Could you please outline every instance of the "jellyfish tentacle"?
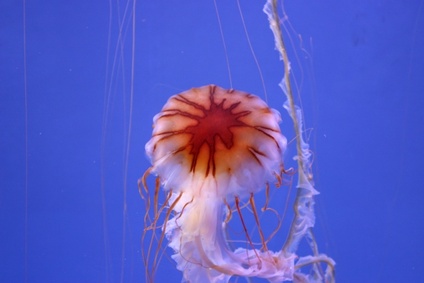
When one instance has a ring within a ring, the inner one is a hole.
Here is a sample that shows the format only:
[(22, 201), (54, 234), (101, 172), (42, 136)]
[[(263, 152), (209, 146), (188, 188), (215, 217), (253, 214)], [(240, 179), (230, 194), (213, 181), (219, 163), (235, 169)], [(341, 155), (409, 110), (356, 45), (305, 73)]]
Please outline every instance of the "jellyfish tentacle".
[(268, 248), (265, 239), (265, 235), (264, 237), (263, 231), (261, 227), (258, 214), (254, 200), (254, 197), (252, 192), (249, 199), (249, 200), (253, 213), (256, 224), (260, 237), (262, 245), (262, 250), (267, 251), (268, 251)]
[[(161, 247), (166, 233), (166, 226), (168, 222), (168, 220), (174, 208), (182, 197), (183, 193), (181, 192), (173, 201), (170, 206), (169, 210), (166, 212), (165, 217), (164, 223), (162, 228), (162, 232), (158, 241), (158, 246)], [(152, 273), (153, 277), (156, 271), (158, 260), (158, 255), (160, 250), (158, 249), (155, 254), (153, 260)], [(172, 197), (173, 192), (172, 194), (171, 190), (168, 194), (168, 202)], [(149, 250), (150, 252), (150, 248), (149, 246)]]
[[(297, 249), (299, 243), (305, 236), (313, 252), (313, 257), (316, 261), (311, 261), (312, 267), (311, 273), (307, 275), (296, 273), (296, 277), (308, 279), (304, 282), (313, 282), (309, 279), (317, 280), (322, 283), (322, 279), (320, 268), (317, 263), (322, 262), (321, 258), (327, 259), (326, 255), (320, 255), (318, 252), (318, 247), (313, 235), (312, 229), (315, 223), (314, 206), (314, 196), (318, 194), (313, 185), (313, 178), (311, 170), (312, 161), (308, 143), (304, 139), (302, 112), (300, 108), (295, 103), (291, 86), (290, 75), (291, 67), (290, 62), (285, 45), (279, 20), (280, 20), (277, 5), (278, 0), (267, 0), (263, 10), (267, 16), (274, 36), (276, 50), (277, 50), (283, 63), (284, 73), (283, 77), (279, 85), (287, 99), (284, 106), (292, 120), (296, 138), (296, 145), (297, 155), (295, 158), (298, 164), (298, 177), (297, 192), (294, 207), (295, 214), (290, 229), (289, 236), (283, 246), (282, 252), (287, 253), (294, 253)], [(334, 261), (327, 260), (327, 270), (329, 275), (328, 280), (334, 282)]]
[[(260, 258), (256, 251), (255, 247), (247, 230), (247, 228), (241, 211), (239, 205), (239, 197), (236, 196), (235, 199), (235, 203), (240, 220), (242, 224), (243, 229), (249, 244), (252, 248), (254, 252), (259, 260), (260, 262)], [(255, 211), (254, 212), (255, 214)]]
[(231, 207), (228, 203), (224, 197), (223, 200), (223, 201), (227, 209), (226, 217), (225, 218), (224, 223), (227, 224), (228, 224), (232, 217), (232, 211)]

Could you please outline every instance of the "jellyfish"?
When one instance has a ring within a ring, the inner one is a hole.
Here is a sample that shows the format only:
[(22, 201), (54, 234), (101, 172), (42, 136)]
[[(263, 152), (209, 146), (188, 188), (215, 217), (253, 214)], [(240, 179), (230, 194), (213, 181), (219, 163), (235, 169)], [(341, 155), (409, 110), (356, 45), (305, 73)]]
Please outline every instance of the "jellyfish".
[[(231, 276), (260, 277), (275, 282), (292, 279), (294, 268), (294, 256), (268, 250), (263, 236), (261, 249), (249, 249), (239, 248), (233, 252), (228, 246), (225, 236), (225, 212), (229, 203), (234, 203), (240, 212), (240, 199), (248, 198), (252, 210), (259, 225), (258, 217), (253, 196), (271, 182), (281, 183), (281, 176), (284, 170), (282, 157), (287, 143), (279, 128), (280, 114), (275, 110), (268, 107), (266, 103), (257, 96), (233, 89), (227, 90), (215, 85), (208, 85), (186, 91), (171, 97), (160, 112), (154, 118), (152, 139), (146, 145), (146, 151), (152, 163), (152, 167), (147, 171), (158, 176), (157, 191), (160, 183), (164, 190), (168, 194), (166, 204), (168, 210), (162, 229), (162, 238), (165, 234), (174, 253), (173, 257), (187, 282), (227, 282)], [(152, 227), (158, 225), (158, 204), (155, 198), (155, 217), (151, 222)], [(239, 214), (245, 230), (247, 230), (241, 213)]]

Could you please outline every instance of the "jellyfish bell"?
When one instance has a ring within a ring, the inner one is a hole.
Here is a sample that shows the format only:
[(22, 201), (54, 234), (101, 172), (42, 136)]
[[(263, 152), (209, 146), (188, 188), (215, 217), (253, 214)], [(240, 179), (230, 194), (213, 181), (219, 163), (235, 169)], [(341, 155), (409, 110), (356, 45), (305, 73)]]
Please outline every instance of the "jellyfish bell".
[[(286, 140), (279, 130), (280, 115), (277, 111), (269, 108), (266, 103), (256, 96), (236, 90), (226, 90), (217, 86), (209, 85), (184, 92), (171, 97), (160, 112), (154, 118), (152, 139), (146, 144), (146, 151), (153, 165), (153, 170), (161, 179), (164, 189), (196, 195), (208, 192), (208, 188), (202, 184), (209, 182), (215, 183), (216, 195), (220, 197), (253, 193), (259, 190), (265, 182), (270, 180), (281, 170), (282, 162), (281, 156), (286, 147)], [(191, 187), (196, 183), (196, 188)]]
[[(146, 144), (146, 151), (153, 166), (146, 172), (157, 175), (158, 181), (154, 195), (153, 218), (145, 217), (145, 221), (150, 221), (145, 230), (161, 228), (160, 246), (165, 234), (174, 253), (173, 258), (177, 264), (177, 268), (183, 272), (184, 281), (193, 282), (227, 282), (232, 275), (262, 277), (274, 282), (293, 278), (294, 256), (269, 251), (262, 236), (262, 249), (256, 249), (249, 238), (240, 210), (239, 202), (241, 198), (248, 197), (259, 231), (261, 232), (253, 198), (253, 194), (265, 187), (271, 182), (281, 183), (281, 176), (284, 169), (282, 157), (288, 143), (279, 128), (280, 114), (271, 108), (257, 96), (236, 90), (227, 90), (215, 85), (208, 85), (186, 91), (171, 97), (160, 112), (154, 118), (152, 139)], [(239, 248), (233, 252), (226, 241), (224, 216), (228, 203), (235, 203), (251, 249)], [(164, 205), (158, 206), (157, 196), (160, 184), (168, 195)], [(160, 212), (167, 210), (163, 224), (158, 224)], [(143, 182), (148, 193), (145, 174)], [(153, 262), (154, 266), (158, 257), (156, 253)]]

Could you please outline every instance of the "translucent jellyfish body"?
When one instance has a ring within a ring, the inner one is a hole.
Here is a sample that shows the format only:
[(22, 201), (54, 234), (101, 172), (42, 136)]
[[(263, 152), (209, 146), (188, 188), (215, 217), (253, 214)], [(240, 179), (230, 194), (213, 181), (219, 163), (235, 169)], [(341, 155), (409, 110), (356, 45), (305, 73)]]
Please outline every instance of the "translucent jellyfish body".
[[(228, 203), (235, 203), (246, 233), (246, 241), (250, 241), (240, 210), (239, 203), (241, 199), (248, 199), (261, 233), (253, 196), (271, 182), (280, 183), (283, 170), (283, 162), (282, 158), (287, 142), (279, 129), (280, 114), (257, 96), (236, 90), (226, 90), (214, 85), (195, 88), (171, 97), (160, 112), (154, 118), (152, 139), (146, 145), (146, 151), (153, 166), (147, 171), (158, 176), (153, 203), (153, 217), (146, 216), (146, 229), (162, 229), (159, 244), (166, 235), (168, 246), (174, 250), (173, 258), (177, 264), (177, 268), (183, 272), (183, 281), (192, 282), (228, 282), (231, 276), (256, 277), (265, 278), (272, 282), (279, 282), (293, 279), (295, 255), (280, 252), (274, 252), (267, 249), (265, 240), (262, 236), (262, 248), (256, 248), (252, 244), (250, 249), (240, 248), (233, 250), (228, 245), (224, 231), (227, 224), (225, 220)], [(157, 198), (160, 184), (167, 195), (164, 205), (159, 205)], [(152, 265), (153, 273), (159, 256), (155, 254)], [(165, 214), (162, 223), (158, 223), (161, 212)], [(147, 173), (142, 180), (146, 182)]]

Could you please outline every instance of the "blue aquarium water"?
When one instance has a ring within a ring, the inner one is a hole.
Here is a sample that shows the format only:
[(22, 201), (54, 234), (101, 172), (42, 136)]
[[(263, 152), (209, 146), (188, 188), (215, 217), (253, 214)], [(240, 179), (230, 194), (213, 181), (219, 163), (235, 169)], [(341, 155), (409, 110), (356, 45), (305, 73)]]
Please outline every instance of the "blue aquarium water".
[[(291, 120), (282, 106), (286, 99), (278, 85), (283, 75), (283, 69), (266, 16), (262, 11), (263, 1), (240, 1), (245, 30), (236, 1), (207, 1), (138, 1), (118, 4), (96, 1), (18, 1), (4, 0), (0, 7), (0, 282), (144, 282), (146, 273), (142, 255), (148, 247), (141, 245), (145, 204), (138, 191), (137, 181), (150, 166), (144, 147), (152, 132), (152, 120), (170, 96), (191, 88), (214, 84), (256, 94), (282, 114), (281, 128), (289, 143), (284, 158), (288, 168), (297, 166), (292, 160), (295, 154)], [(313, 173), (317, 191), (315, 234), (320, 251), (336, 260), (336, 282), (421, 282), (424, 253), (424, 148), (424, 1), (305, 1), (284, 2), (287, 18), (282, 19), (291, 61), (296, 100), (304, 112), (306, 138), (313, 152)], [(151, 248), (161, 257), (154, 282), (181, 282), (182, 275), (176, 268), (165, 239), (161, 248), (155, 242)], [(282, 202), (272, 205), (284, 217), (282, 232), (273, 239), (274, 250), (282, 247), (291, 217), (293, 190), (285, 214), (287, 192), (294, 189), (287, 174), (278, 193), (283, 193)], [(299, 252), (302, 256), (311, 252), (302, 244)], [(149, 177), (148, 183), (154, 187), (154, 177)], [(237, 227), (232, 234), (241, 236)]]

